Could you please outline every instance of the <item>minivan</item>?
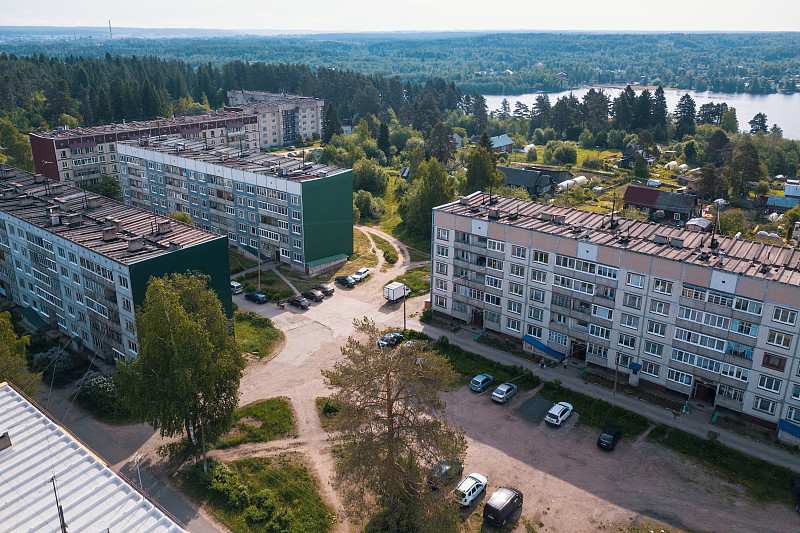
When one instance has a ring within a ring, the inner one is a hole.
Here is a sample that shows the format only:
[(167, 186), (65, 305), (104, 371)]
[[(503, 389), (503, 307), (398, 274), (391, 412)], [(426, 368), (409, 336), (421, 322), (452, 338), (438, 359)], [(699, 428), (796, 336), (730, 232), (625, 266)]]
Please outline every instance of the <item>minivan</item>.
[(484, 506), (483, 515), (484, 522), (496, 526), (504, 526), (513, 513), (523, 505), (523, 494), (517, 489), (510, 487), (500, 487), (491, 497)]
[(243, 292), (243, 285), (237, 282), (233, 281), (230, 282), (231, 290), (232, 294), (239, 294)]

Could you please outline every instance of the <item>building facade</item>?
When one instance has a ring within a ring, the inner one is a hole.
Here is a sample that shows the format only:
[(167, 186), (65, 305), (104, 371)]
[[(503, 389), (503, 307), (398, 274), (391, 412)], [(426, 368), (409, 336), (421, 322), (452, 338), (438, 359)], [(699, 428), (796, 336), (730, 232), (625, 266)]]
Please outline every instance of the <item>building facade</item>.
[(143, 303), (149, 278), (174, 272), (199, 271), (208, 275), (227, 315), (232, 316), (226, 240), (212, 233), (63, 184), (54, 184), (46, 178), (0, 164), (0, 295), (22, 306), (29, 321), (52, 326), (109, 362), (119, 358), (135, 358), (139, 351), (134, 312), (137, 306)]
[(103, 175), (109, 175), (118, 179), (119, 165), (116, 147), (119, 141), (144, 139), (164, 135), (172, 135), (201, 141), (208, 146), (231, 146), (247, 149), (256, 149), (260, 145), (256, 116), (235, 112), (224, 112), (204, 115), (142, 121), (72, 129), (62, 128), (44, 133), (31, 133), (29, 137), (36, 171), (52, 180), (68, 183), (95, 182)]
[(301, 138), (309, 139), (313, 136), (321, 137), (324, 108), (324, 100), (305, 96), (241, 90), (243, 91), (227, 91), (228, 103), (227, 110), (234, 110), (256, 115), (258, 119), (258, 130), (262, 149), (274, 148), (289, 145), (297, 141)]
[(207, 149), (199, 142), (167, 137), (145, 143), (129, 142), (119, 143), (123, 196), (126, 203), (165, 215), (172, 212), (187, 212), (199, 227), (227, 237), (230, 246), (253, 255), (261, 254), (262, 258), (280, 261), (301, 272), (313, 273), (346, 261), (353, 249), (352, 186), (352, 171), (273, 154), (241, 154), (232, 148)]
[(616, 220), (607, 215), (494, 196), (491, 205), (489, 196), (479, 192), (433, 210), (431, 301), (436, 314), (479, 326), (521, 344), (526, 350), (560, 359), (566, 357), (611, 372), (617, 369), (630, 383), (674, 392), (739, 413), (742, 417), (774, 429), (782, 422), (800, 425), (800, 360), (798, 356), (800, 297), (800, 250), (688, 231), (680, 228), (630, 220)]

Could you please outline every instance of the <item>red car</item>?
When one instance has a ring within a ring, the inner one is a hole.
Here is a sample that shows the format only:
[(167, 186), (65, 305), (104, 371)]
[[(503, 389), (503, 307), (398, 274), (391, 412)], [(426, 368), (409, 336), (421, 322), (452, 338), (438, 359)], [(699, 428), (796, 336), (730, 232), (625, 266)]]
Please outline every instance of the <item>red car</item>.
[(307, 299), (315, 302), (319, 302), (323, 300), (324, 296), (322, 292), (317, 290), (310, 290), (301, 292), (301, 296)]

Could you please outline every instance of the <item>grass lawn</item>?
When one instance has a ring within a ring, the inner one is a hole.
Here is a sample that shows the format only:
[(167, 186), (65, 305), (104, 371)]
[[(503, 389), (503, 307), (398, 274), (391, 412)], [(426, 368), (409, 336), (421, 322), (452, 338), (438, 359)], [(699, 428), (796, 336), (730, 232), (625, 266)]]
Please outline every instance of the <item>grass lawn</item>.
[(293, 291), (289, 287), (279, 276), (270, 270), (265, 270), (261, 272), (261, 286), (258, 288), (258, 272), (251, 272), (238, 276), (233, 280), (243, 284), (245, 292), (254, 291), (258, 291), (264, 294), (272, 301), (288, 298), (294, 295)]
[(273, 350), (285, 337), (284, 333), (280, 330), (274, 327), (271, 321), (267, 318), (252, 312), (246, 312), (238, 309), (234, 316), (235, 330), (235, 337), (239, 346), (244, 353), (250, 353), (262, 357), (269, 356)]
[(430, 264), (423, 266), (409, 270), (404, 274), (392, 280), (401, 282), (411, 289), (411, 296), (425, 294), (430, 290)]
[[(314, 285), (319, 284), (332, 283), (335, 277), (339, 275), (349, 275), (363, 267), (373, 268), (377, 265), (378, 261), (376, 254), (371, 251), (372, 247), (368, 237), (360, 230), (354, 229), (353, 234), (354, 238), (353, 247), (354, 251), (348, 261), (335, 270), (326, 271), (311, 277), (305, 277), (284, 266), (280, 266), (281, 273), (289, 279), (300, 292), (309, 289)], [(368, 277), (365, 282), (369, 281)]]
[(270, 533), (276, 531), (295, 533), (324, 533), (331, 531), (335, 517), (334, 513), (323, 501), (319, 494), (318, 483), (297, 455), (288, 454), (275, 457), (255, 457), (226, 464), (210, 461), (208, 474), (203, 474), (202, 467), (195, 467), (181, 476), (181, 485), (193, 499), (203, 504), (211, 513), (234, 533)]
[(257, 265), (257, 261), (251, 260), (236, 252), (231, 250), (228, 251), (229, 259), (229, 268), (230, 274), (235, 274), (244, 270), (252, 267)]
[(293, 412), (287, 398), (272, 398), (271, 399), (261, 400), (235, 410), (233, 428), (227, 433), (219, 438), (213, 445), (217, 448), (226, 448), (249, 442), (265, 442), (292, 436), (298, 436)]

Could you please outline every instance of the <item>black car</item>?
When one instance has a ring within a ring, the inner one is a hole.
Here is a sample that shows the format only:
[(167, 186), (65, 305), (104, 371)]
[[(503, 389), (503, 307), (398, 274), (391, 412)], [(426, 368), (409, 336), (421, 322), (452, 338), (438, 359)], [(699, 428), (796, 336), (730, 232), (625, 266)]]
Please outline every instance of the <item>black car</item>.
[(391, 332), (383, 335), (377, 342), (378, 346), (385, 347), (393, 347), (398, 345), (403, 339), (403, 335), (397, 332)]
[(308, 290), (302, 292), (301, 295), (302, 296), (309, 300), (316, 302), (323, 301), (324, 297), (323, 293), (317, 290)]
[(597, 441), (597, 446), (609, 450), (613, 450), (620, 439), (622, 435), (621, 430), (616, 427), (610, 426), (603, 429), (603, 430)]
[(483, 515), (484, 521), (491, 525), (500, 526), (505, 525), (513, 513), (523, 505), (523, 494), (517, 489), (510, 487), (500, 487), (491, 497), (484, 506)]
[(301, 296), (293, 296), (286, 301), (291, 305), (302, 309), (306, 309), (310, 306), (310, 302), (305, 298)]
[(463, 471), (463, 467), (461, 463), (455, 460), (445, 460), (436, 465), (431, 472), (426, 481), (432, 490), (437, 490), (441, 487), (449, 484), (461, 478)]
[(268, 297), (262, 293), (256, 292), (247, 292), (245, 295), (245, 299), (252, 301), (258, 304), (262, 304), (268, 302)]
[(329, 284), (317, 284), (312, 287), (313, 290), (318, 290), (326, 296), (330, 296), (334, 294), (334, 290), (335, 290), (333, 286)]
[(348, 288), (353, 288), (355, 285), (355, 280), (350, 276), (338, 276), (335, 278), (335, 282)]
[(791, 489), (793, 496), (795, 504), (795, 510), (800, 514), (800, 479), (794, 479), (791, 483)]

